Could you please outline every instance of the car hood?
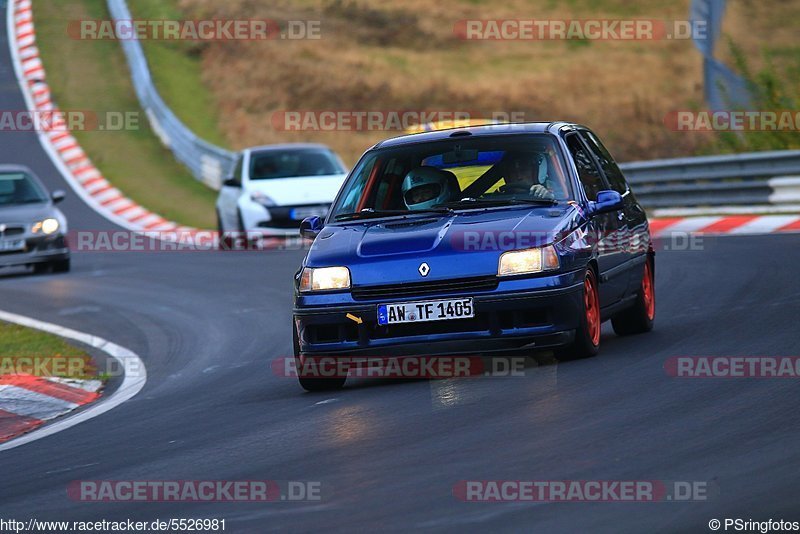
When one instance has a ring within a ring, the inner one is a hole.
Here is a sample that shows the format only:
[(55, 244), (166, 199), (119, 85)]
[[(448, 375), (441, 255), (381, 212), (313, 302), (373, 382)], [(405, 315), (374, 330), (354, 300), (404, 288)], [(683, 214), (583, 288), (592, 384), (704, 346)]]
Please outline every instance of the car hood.
[(279, 206), (311, 204), (331, 204), (335, 198), (345, 179), (347, 174), (337, 174), (335, 175), (299, 177), (262, 180), (252, 180), (248, 182), (246, 187), (248, 192), (261, 192), (268, 196)]
[[(467, 277), (495, 275), (497, 271), (499, 255), (504, 251), (541, 246), (558, 240), (572, 230), (578, 223), (577, 213), (571, 205), (547, 207), (520, 207), (463, 212), (442, 216), (436, 214), (377, 221), (364, 221), (326, 226), (312, 245), (305, 264), (314, 267), (343, 265), (350, 268), (353, 286), (405, 283)], [(427, 276), (421, 276), (419, 269), (423, 261), (430, 267)]]
[(30, 224), (48, 217), (54, 217), (54, 207), (48, 202), (32, 204), (21, 204), (0, 206), (0, 224), (5, 223), (19, 223)]

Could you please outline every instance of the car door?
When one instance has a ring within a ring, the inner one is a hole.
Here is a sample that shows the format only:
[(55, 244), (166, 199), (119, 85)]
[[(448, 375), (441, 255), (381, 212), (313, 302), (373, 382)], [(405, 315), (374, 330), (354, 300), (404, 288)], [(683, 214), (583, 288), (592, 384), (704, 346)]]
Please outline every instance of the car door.
[(235, 229), (239, 229), (238, 210), (238, 200), (242, 192), (242, 177), (244, 156), (243, 154), (238, 157), (236, 165), (232, 176), (225, 180), (220, 190), (218, 205), (221, 219), (225, 229), (229, 231)]
[(626, 255), (626, 268), (629, 274), (628, 281), (628, 292), (638, 290), (642, 275), (642, 266), (646, 257), (649, 240), (647, 232), (647, 222), (646, 213), (635, 198), (621, 171), (611, 155), (596, 135), (589, 130), (582, 130), (581, 135), (597, 160), (610, 187), (621, 194), (624, 200), (623, 218), (625, 238), (624, 242)]
[[(625, 272), (626, 252), (623, 246), (625, 225), (622, 213), (612, 212), (598, 215), (593, 218), (591, 223), (596, 227), (598, 242), (599, 292), (601, 308), (611, 305), (622, 299), (628, 285), (627, 272)], [(598, 191), (610, 189), (596, 160), (578, 132), (572, 132), (566, 136), (565, 141), (577, 171), (580, 182), (589, 201), (596, 201)]]

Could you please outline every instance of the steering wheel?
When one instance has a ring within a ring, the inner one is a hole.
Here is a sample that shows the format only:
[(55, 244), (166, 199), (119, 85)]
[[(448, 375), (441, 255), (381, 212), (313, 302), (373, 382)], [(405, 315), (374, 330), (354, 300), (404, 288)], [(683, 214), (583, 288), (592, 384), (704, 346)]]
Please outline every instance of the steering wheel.
[(503, 193), (507, 193), (520, 192), (529, 193), (531, 186), (523, 183), (506, 183), (498, 190)]

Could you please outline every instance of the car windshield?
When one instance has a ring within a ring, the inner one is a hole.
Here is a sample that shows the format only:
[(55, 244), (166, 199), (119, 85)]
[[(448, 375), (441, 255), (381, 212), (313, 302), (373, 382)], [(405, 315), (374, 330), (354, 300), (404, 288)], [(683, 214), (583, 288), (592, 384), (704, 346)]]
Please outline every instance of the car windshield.
[(7, 205), (34, 203), (46, 202), (48, 198), (40, 186), (31, 177), (24, 173), (0, 173), (0, 206)]
[(260, 180), (331, 175), (345, 173), (346, 169), (337, 155), (330, 150), (319, 148), (307, 148), (301, 149), (271, 150), (252, 153), (250, 161), (250, 171), (249, 175), (251, 180)]
[(343, 188), (331, 213), (333, 221), (358, 217), (362, 213), (388, 216), (407, 213), (455, 210), (524, 204), (549, 205), (572, 198), (572, 191), (561, 152), (555, 138), (548, 134), (530, 134), (483, 137), (458, 137), (440, 141), (389, 147), (368, 152), (359, 162)]

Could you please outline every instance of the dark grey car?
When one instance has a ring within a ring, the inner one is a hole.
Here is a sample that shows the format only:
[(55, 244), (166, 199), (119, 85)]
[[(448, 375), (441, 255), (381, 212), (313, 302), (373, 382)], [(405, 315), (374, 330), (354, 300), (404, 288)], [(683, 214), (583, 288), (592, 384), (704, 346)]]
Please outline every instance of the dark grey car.
[(15, 165), (0, 165), (0, 268), (15, 266), (32, 266), (37, 273), (51, 270), (55, 272), (65, 272), (70, 270), (70, 252), (66, 241), (67, 223), (65, 215), (54, 205), (64, 199), (64, 191), (54, 191), (51, 196), (36, 175), (27, 167)]

